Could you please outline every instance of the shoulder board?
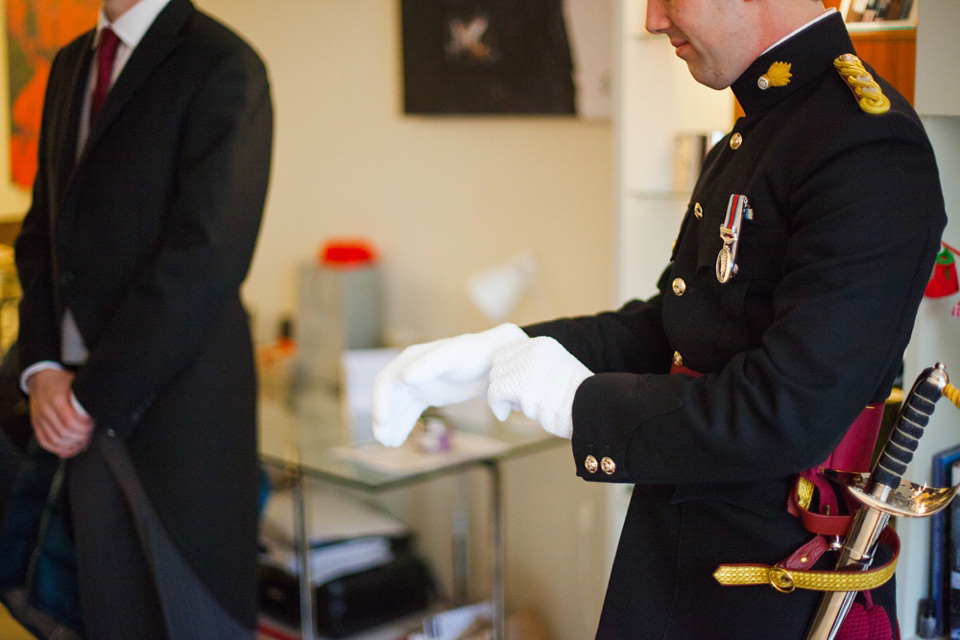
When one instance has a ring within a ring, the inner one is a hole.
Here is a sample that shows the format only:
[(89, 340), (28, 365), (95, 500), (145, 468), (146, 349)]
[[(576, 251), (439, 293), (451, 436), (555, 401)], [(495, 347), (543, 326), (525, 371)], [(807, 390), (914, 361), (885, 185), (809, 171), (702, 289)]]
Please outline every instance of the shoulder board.
[(848, 53), (840, 56), (834, 60), (834, 65), (844, 80), (852, 90), (860, 107), (865, 113), (880, 114), (887, 112), (890, 107), (890, 102), (872, 76), (865, 69), (862, 63), (857, 56)]

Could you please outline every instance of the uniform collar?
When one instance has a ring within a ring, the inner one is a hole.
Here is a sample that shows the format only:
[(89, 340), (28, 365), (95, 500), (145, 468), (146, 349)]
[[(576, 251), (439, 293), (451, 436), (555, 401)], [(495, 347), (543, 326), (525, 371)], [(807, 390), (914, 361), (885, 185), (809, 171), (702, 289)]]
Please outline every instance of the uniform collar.
[(764, 111), (806, 86), (828, 70), (833, 70), (833, 60), (843, 53), (854, 53), (854, 48), (845, 24), (839, 13), (832, 13), (765, 51), (732, 85), (732, 90), (746, 115)]

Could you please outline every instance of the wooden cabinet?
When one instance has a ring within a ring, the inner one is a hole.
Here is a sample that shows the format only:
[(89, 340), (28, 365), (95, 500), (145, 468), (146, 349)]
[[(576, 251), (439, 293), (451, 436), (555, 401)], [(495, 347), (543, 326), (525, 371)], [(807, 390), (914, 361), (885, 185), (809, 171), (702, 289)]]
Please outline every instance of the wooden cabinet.
[(914, 104), (916, 60), (916, 28), (903, 28), (901, 29), (862, 31), (863, 32), (852, 31), (851, 36), (858, 56), (872, 66), (878, 74), (887, 80), (912, 104)]

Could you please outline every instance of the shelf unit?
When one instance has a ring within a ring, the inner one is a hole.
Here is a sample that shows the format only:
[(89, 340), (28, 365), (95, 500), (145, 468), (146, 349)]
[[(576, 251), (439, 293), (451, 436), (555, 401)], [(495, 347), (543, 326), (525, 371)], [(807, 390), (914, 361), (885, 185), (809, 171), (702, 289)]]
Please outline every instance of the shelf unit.
[[(949, 222), (942, 239), (955, 247), (960, 240), (960, 183), (957, 179), (960, 174), (960, 70), (955, 63), (960, 57), (960, 3), (955, 0), (921, 0), (916, 35), (916, 88), (914, 104), (923, 121), (937, 157)], [(955, 385), (960, 377), (960, 323), (950, 316), (950, 309), (957, 301), (956, 296), (939, 299), (925, 299), (921, 306), (911, 342), (905, 355), (905, 380), (914, 380), (922, 369), (938, 361), (944, 361)], [(901, 559), (897, 573), (899, 615), (904, 638), (915, 635), (919, 601), (927, 595), (931, 530), (929, 518), (919, 519), (901, 519), (897, 524), (902, 543)], [(960, 442), (960, 420), (955, 410), (943, 401), (931, 419), (906, 476), (916, 482), (931, 482), (931, 455)]]
[(686, 208), (688, 194), (673, 191), (672, 168), (672, 145), (677, 134), (695, 131), (727, 130), (733, 118), (731, 91), (716, 91), (697, 84), (690, 78), (684, 62), (675, 56), (665, 36), (653, 36), (644, 31), (645, 0), (619, 0), (618, 5), (615, 71), (614, 139), (616, 175), (614, 200), (618, 210), (614, 227), (616, 235), (615, 302), (652, 295), (660, 272), (668, 261), (673, 241)]

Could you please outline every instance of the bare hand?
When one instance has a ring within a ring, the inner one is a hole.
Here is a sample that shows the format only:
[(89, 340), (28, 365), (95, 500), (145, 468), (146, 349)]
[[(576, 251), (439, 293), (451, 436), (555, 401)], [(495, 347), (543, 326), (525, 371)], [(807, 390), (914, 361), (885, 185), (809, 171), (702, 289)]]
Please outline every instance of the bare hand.
[(38, 371), (31, 375), (27, 383), (29, 391), (31, 421), (38, 443), (46, 450), (62, 458), (69, 458), (85, 450), (91, 440), (94, 421), (88, 416), (78, 411), (71, 401), (73, 373), (52, 369)]

